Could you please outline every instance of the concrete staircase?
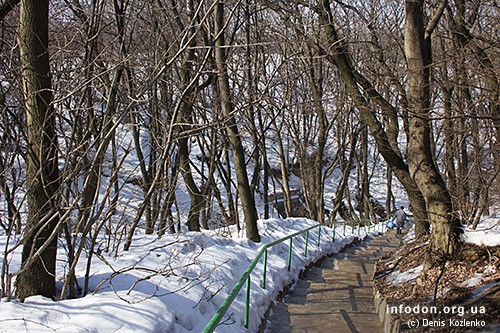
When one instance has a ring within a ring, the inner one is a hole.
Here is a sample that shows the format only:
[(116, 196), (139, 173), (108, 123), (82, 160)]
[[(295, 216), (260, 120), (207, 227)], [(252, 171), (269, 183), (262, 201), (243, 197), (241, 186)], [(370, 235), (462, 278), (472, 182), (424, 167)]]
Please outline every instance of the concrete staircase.
[(375, 262), (385, 254), (396, 249), (399, 242), (390, 232), (388, 234), (375, 237), (348, 248), (337, 254), (323, 259), (318, 267), (314, 267), (290, 289), (281, 302), (276, 302), (271, 309), (265, 332), (270, 333), (296, 333), (365, 332), (372, 333), (383, 332), (383, 327), (375, 310), (373, 297), (372, 278)]

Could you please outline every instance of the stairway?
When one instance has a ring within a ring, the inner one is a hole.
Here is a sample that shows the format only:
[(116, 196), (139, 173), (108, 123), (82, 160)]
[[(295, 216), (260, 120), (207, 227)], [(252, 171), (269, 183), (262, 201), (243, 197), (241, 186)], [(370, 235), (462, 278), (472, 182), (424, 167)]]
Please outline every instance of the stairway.
[(290, 289), (281, 302), (276, 302), (271, 309), (265, 332), (270, 333), (303, 333), (358, 332), (362, 333), (366, 332), (373, 333), (382, 332), (382, 326), (375, 311), (373, 303), (372, 276), (375, 262), (385, 254), (396, 249), (398, 241), (391, 233), (370, 238), (335, 255), (323, 259), (320, 266), (312, 269)]

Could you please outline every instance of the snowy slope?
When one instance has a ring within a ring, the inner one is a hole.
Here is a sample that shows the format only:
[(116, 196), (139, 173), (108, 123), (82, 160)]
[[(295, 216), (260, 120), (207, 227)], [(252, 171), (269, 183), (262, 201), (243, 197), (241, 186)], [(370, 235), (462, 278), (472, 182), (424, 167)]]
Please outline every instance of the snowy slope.
[[(243, 238), (233, 238), (219, 237), (213, 232), (170, 235), (158, 241), (152, 236), (138, 236), (130, 251), (113, 258), (106, 255), (105, 260), (94, 259), (90, 289), (96, 293), (82, 298), (55, 302), (42, 297), (30, 297), (23, 303), (16, 301), (0, 303), (0, 332), (170, 332), (201, 332), (259, 250), (260, 245)], [(263, 264), (258, 264), (252, 275), (250, 331), (255, 331), (260, 323), (260, 319), (277, 293), (294, 280), (305, 266), (317, 260), (326, 254), (336, 252), (358, 236), (358, 231), (352, 234), (348, 226), (345, 237), (341, 228), (337, 228), (336, 242), (332, 242), (332, 229), (323, 226), (321, 234), (321, 245), (317, 246), (317, 230), (310, 233), (308, 257), (303, 256), (305, 238), (303, 234), (294, 240), (291, 272), (286, 269), (288, 252), (288, 242), (277, 245), (269, 251), (266, 290), (259, 287)], [(316, 224), (315, 221), (300, 218), (290, 219), (272, 219), (259, 221), (263, 244)], [(243, 332), (244, 293), (242, 289), (217, 332)], [(83, 276), (85, 266), (81, 264), (77, 276)], [(5, 238), (1, 237), (0, 246), (5, 247)], [(19, 264), (17, 259), (12, 264)], [(360, 237), (366, 236), (362, 231)]]
[[(111, 251), (103, 251), (99, 257), (94, 256), (91, 269), (90, 292), (86, 297), (55, 302), (42, 297), (28, 297), (24, 303), (2, 299), (0, 303), (0, 332), (189, 332), (200, 333), (212, 317), (259, 250), (260, 245), (249, 241), (232, 226), (201, 233), (187, 232), (183, 223), (183, 234), (167, 235), (158, 241), (156, 235), (145, 235), (142, 220), (129, 252), (122, 252), (120, 244), (111, 244)], [(260, 324), (260, 320), (270, 303), (285, 286), (294, 281), (305, 266), (327, 254), (336, 252), (359, 236), (348, 228), (345, 236), (339, 227), (336, 240), (332, 242), (332, 230), (324, 227), (321, 234), (321, 246), (316, 245), (317, 231), (311, 232), (308, 257), (303, 257), (304, 236), (298, 237), (294, 242), (291, 271), (287, 271), (288, 242), (275, 246), (269, 253), (267, 289), (262, 289), (259, 285), (262, 274), (262, 263), (258, 264), (252, 276), (250, 326), (249, 332), (255, 332)], [(121, 171), (120, 182), (121, 188), (116, 230), (117, 234), (133, 219), (143, 195), (138, 187), (128, 184), (124, 180), (139, 176), (137, 157), (130, 153)], [(316, 224), (317, 222), (301, 218), (259, 220), (259, 230), (264, 244)], [(244, 294), (242, 290), (216, 332), (224, 333), (243, 332)], [(479, 231), (466, 231), (466, 241), (491, 245), (500, 243), (500, 233), (497, 219), (492, 219)], [(378, 166), (373, 179), (372, 194), (382, 202), (386, 195), (384, 182), (385, 166)], [(179, 209), (174, 212), (184, 223), (189, 205), (189, 196), (181, 181), (176, 189)], [(326, 207), (330, 209), (340, 175), (337, 169), (325, 183)], [(67, 270), (66, 253), (61, 242), (59, 252), (58, 280), (62, 282)], [(16, 272), (20, 266), (20, 247), (7, 257), (10, 272)], [(407, 205), (405, 195), (395, 179), (393, 190), (398, 205)], [(76, 274), (82, 287), (87, 261), (83, 256), (77, 267)], [(278, 164), (277, 153), (270, 148), (268, 156), (270, 164), (274, 166)], [(133, 140), (129, 133), (122, 136), (121, 149)], [(198, 163), (196, 157), (200, 148), (193, 144), (191, 155), (193, 163)], [(295, 188), (300, 188), (300, 179), (291, 174), (291, 185)], [(8, 240), (0, 231), (0, 248), (6, 249)], [(356, 188), (356, 175), (353, 169), (349, 188)], [(10, 239), (8, 249), (13, 247), (17, 239)], [(103, 177), (103, 189), (107, 185), (108, 178)], [(261, 216), (263, 203), (257, 202)], [(228, 195), (221, 189), (222, 197)], [(270, 191), (275, 190), (271, 181)], [(106, 238), (101, 243), (106, 245)]]

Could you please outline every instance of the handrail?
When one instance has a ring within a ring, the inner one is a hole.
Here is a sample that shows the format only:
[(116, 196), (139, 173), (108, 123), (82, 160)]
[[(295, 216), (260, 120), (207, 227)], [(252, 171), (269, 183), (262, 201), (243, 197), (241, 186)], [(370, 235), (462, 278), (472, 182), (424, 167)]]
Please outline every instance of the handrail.
[[(266, 287), (265, 280), (266, 280), (267, 260), (267, 249), (290, 239), (290, 241), (287, 267), (289, 271), (291, 267), (292, 247), (293, 238), (306, 232), (306, 241), (304, 255), (307, 256), (307, 248), (309, 231), (319, 227), (317, 244), (320, 245), (321, 229), (322, 226), (330, 226), (333, 224), (333, 232), (332, 239), (335, 240), (336, 226), (334, 222), (332, 223), (319, 223), (315, 225), (299, 231), (269, 243), (262, 245), (256, 256), (249, 265), (243, 274), (214, 315), (203, 330), (203, 333), (212, 333), (218, 325), (245, 283), (247, 284), (246, 296), (245, 319), (244, 326), (248, 329), (249, 315), (249, 305), (251, 280), (250, 275), (260, 259), (264, 254), (263, 280), (261, 285), (262, 289)], [(366, 220), (361, 220), (357, 222), (363, 222), (364, 230), (366, 234)], [(351, 233), (354, 234), (354, 229), (356, 226), (355, 224), (351, 226)], [(358, 236), (361, 228), (361, 223), (358, 223)], [(383, 223), (378, 223), (382, 220), (376, 220), (378, 225), (383, 225)], [(345, 234), (345, 229), (346, 221), (344, 221), (344, 236)]]

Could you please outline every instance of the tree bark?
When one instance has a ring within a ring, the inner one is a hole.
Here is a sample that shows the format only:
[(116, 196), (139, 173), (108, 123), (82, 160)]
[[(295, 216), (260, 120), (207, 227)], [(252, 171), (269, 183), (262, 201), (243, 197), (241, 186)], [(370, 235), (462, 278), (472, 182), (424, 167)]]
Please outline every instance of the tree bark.
[(311, 218), (323, 224), (325, 219), (324, 196), (324, 187), (323, 162), (328, 135), (329, 128), (329, 124), (323, 103), (323, 67), (321, 63), (315, 61), (316, 55), (308, 48), (308, 55), (310, 58), (310, 67), (308, 71), (308, 76), (311, 87), (314, 100), (313, 107), (317, 117), (318, 127), (317, 149), (313, 165), (312, 175), (312, 194), (312, 202), (308, 206)]
[(16, 295), (22, 302), (27, 296), (40, 295), (55, 298), (56, 290), (55, 284), (57, 241), (57, 231), (59, 219), (57, 203), (57, 194), (59, 186), (59, 181), (57, 137), (55, 130), (55, 115), (51, 104), (52, 100), (48, 47), (48, 20), (49, 0), (22, 0), (20, 11), (19, 45), (22, 70), (23, 87), (28, 128), (27, 178), (28, 218), (24, 233), (25, 235), (22, 254), (22, 267), (16, 281)]
[[(283, 124), (278, 125), (275, 117), (273, 113), (272, 117), (273, 119), (273, 124), (275, 135), (276, 146), (279, 158), (280, 164), (280, 170), (282, 181), (282, 188), (284, 204), (285, 211), (286, 217), (291, 217), (293, 209), (292, 205), (290, 184), (289, 183), (289, 171), (285, 155), (285, 151), (283, 143), (283, 139), (281, 135), (281, 131), (283, 128)], [(273, 112), (271, 109), (270, 111), (272, 114)]]
[(452, 253), (457, 249), (460, 224), (458, 218), (453, 212), (451, 197), (442, 177), (434, 163), (434, 153), (431, 147), (431, 127), (429, 116), (431, 111), (430, 98), (430, 79), (431, 47), (430, 36), (424, 38), (425, 31), (424, 24), (424, 0), (406, 0), (405, 53), (408, 65), (408, 97), (411, 116), (410, 120), (409, 163), (410, 174), (420, 189), (426, 201), (429, 219), (433, 228), (431, 238), (431, 246), (434, 254), (441, 256)]

